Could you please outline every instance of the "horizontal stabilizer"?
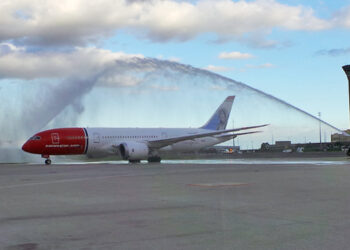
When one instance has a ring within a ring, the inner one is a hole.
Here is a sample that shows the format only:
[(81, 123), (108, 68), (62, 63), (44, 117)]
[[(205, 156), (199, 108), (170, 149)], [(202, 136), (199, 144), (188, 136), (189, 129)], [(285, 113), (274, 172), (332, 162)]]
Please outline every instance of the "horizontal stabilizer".
[(269, 125), (267, 124), (263, 124), (265, 125), (261, 125), (246, 127), (236, 128), (234, 129), (222, 130), (210, 132), (196, 134), (192, 135), (176, 137), (169, 138), (165, 139), (150, 141), (148, 141), (148, 146), (151, 148), (156, 148), (154, 149), (160, 148), (179, 142), (187, 140), (192, 140), (198, 138), (223, 134), (227, 133), (232, 132), (250, 129), (264, 127)]

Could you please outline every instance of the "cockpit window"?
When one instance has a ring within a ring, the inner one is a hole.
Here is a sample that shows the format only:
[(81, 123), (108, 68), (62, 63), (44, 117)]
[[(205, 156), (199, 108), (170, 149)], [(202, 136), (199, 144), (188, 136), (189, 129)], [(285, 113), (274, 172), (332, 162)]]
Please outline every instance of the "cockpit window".
[(31, 140), (40, 140), (42, 138), (39, 136), (34, 136), (29, 139)]

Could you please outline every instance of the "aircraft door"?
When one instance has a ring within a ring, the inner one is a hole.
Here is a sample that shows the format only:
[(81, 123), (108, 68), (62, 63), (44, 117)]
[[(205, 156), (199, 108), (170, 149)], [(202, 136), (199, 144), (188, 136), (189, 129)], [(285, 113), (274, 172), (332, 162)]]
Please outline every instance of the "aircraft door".
[(94, 133), (93, 134), (93, 143), (100, 143), (100, 134), (96, 132)]
[(92, 132), (90, 137), (89, 138), (89, 144), (88, 155), (92, 157), (98, 157), (102, 149), (101, 145), (102, 143), (100, 133), (96, 132)]

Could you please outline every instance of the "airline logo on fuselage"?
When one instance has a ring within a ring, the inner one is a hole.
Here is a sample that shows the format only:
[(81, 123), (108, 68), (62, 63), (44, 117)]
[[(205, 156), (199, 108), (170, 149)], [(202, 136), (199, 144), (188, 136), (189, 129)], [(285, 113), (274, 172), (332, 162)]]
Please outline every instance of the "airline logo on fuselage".
[(59, 134), (57, 133), (51, 133), (52, 144), (59, 144)]

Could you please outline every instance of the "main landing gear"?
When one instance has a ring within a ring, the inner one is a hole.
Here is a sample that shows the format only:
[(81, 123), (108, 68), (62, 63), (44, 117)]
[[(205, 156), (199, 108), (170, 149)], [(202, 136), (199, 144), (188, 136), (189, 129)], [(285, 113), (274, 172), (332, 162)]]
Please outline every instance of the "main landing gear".
[(42, 155), (42, 158), (46, 158), (45, 163), (47, 165), (51, 165), (51, 160), (49, 155)]
[[(149, 163), (159, 163), (161, 162), (161, 158), (158, 156), (150, 156), (150, 158), (149, 156), (147, 160), (148, 162)], [(140, 160), (129, 160), (129, 163), (139, 163), (142, 161)]]
[(129, 163), (141, 163), (141, 160), (129, 160)]
[(160, 163), (161, 162), (161, 158), (158, 156), (152, 156), (148, 158), (148, 162), (151, 163)]

